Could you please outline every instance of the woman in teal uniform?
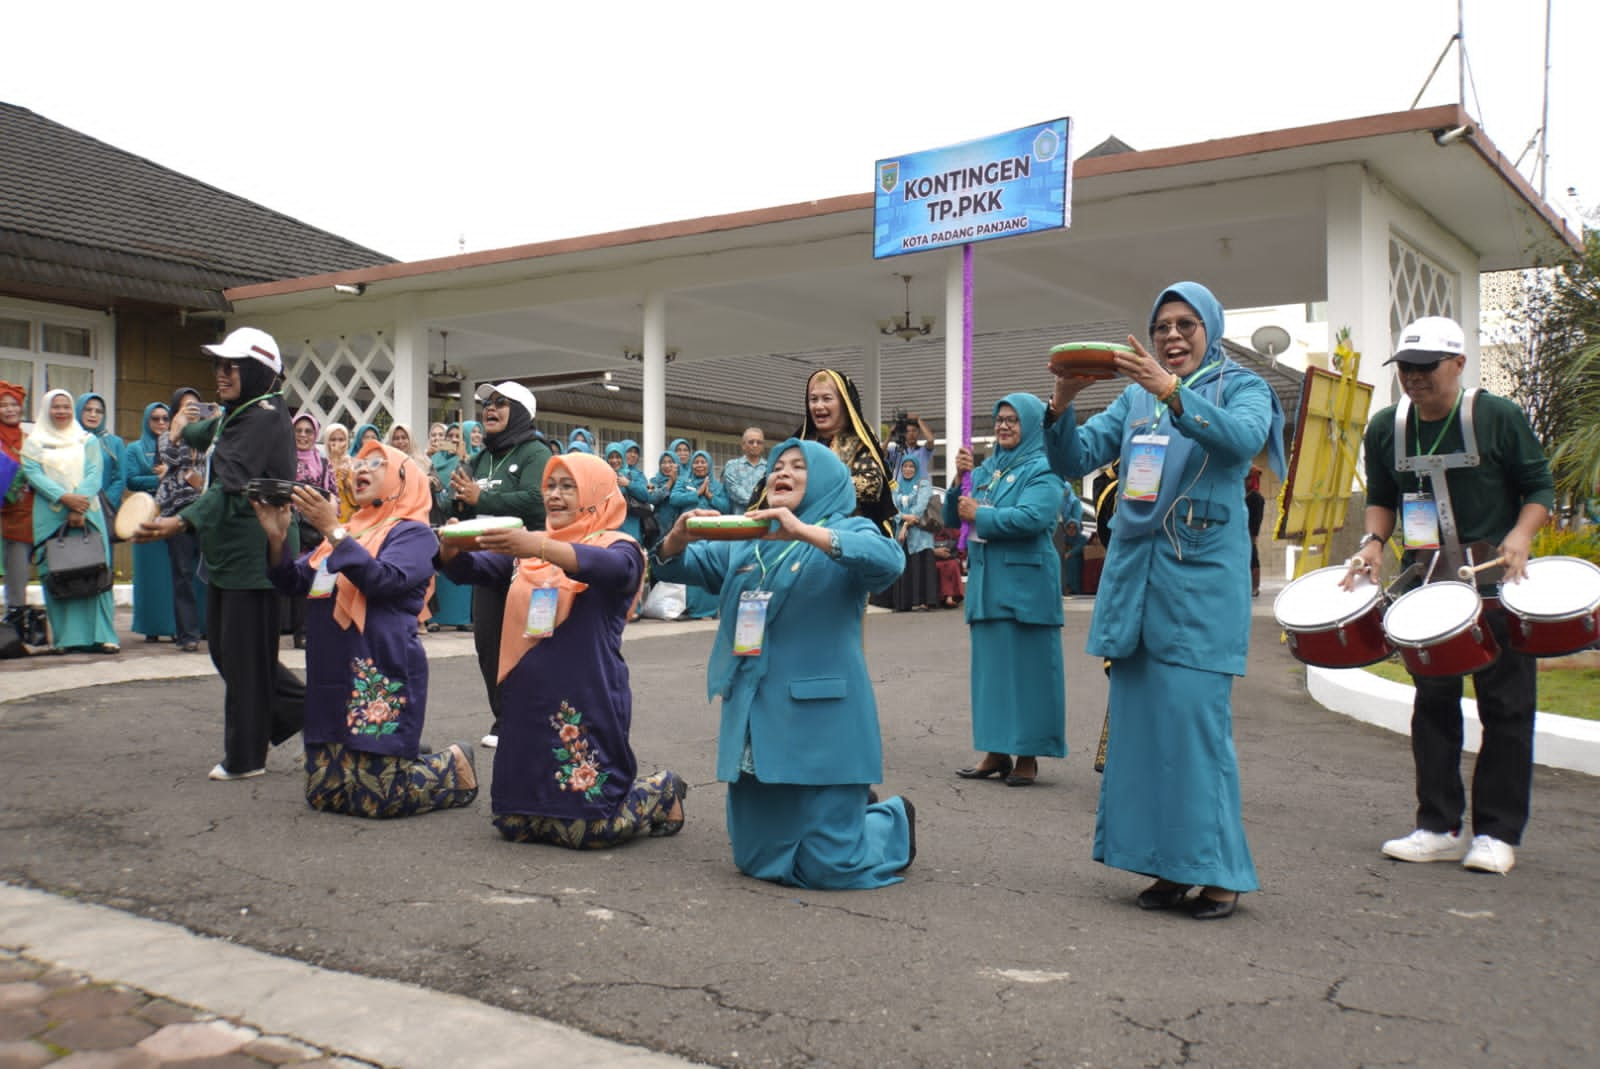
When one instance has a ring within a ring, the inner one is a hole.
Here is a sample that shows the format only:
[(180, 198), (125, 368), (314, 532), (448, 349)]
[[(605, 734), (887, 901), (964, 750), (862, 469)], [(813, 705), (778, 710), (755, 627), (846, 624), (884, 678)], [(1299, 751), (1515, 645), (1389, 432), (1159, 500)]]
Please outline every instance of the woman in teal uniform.
[(684, 515), (658, 545), (653, 566), (662, 579), (702, 585), (720, 594), (723, 612), (708, 664), (708, 698), (722, 700), (716, 775), (728, 784), (727, 823), (735, 862), (742, 872), (759, 879), (810, 889), (866, 889), (896, 883), (915, 855), (914, 810), (903, 798), (871, 801), (869, 787), (883, 778), (877, 709), (863, 650), (861, 627), (867, 594), (887, 587), (903, 568), (904, 553), (869, 520), (852, 515), (857, 504), (849, 470), (826, 446), (791, 438), (774, 449), (766, 486), (768, 507), (749, 513), (776, 525), (764, 539), (744, 542), (694, 542)]
[(1037, 775), (1037, 757), (1065, 757), (1065, 692), (1061, 634), (1063, 623), (1058, 556), (1051, 541), (1062, 493), (1062, 480), (1052, 472), (1044, 450), (1044, 404), (1032, 395), (1015, 392), (994, 406), (995, 451), (974, 472), (972, 454), (965, 447), (957, 452), (956, 472), (973, 471), (970, 496), (961, 496), (958, 485), (945, 493), (945, 525), (970, 524), (965, 612), (970, 628), (970, 698), (974, 748), (987, 753), (977, 765), (956, 771), (964, 779), (1000, 776), (1008, 786), (1031, 786)]
[[(692, 453), (687, 464), (680, 471), (669, 500), (679, 515), (698, 509), (724, 513), (728, 512), (728, 500), (720, 480), (713, 472), (711, 455), (701, 449)], [(685, 619), (705, 619), (717, 617), (719, 609), (718, 600), (713, 592), (698, 584), (691, 582), (687, 584)], [(674, 441), (675, 449), (678, 442), (685, 442), (682, 438)]]
[(1245, 672), (1250, 626), (1250, 590), (1240, 578), (1248, 568), (1250, 552), (1243, 489), (1245, 473), (1265, 445), (1274, 470), (1283, 474), (1282, 411), (1266, 381), (1230, 360), (1222, 349), (1223, 309), (1215, 297), (1197, 282), (1178, 282), (1161, 292), (1149, 320), (1150, 351), (1130, 335), (1133, 353), (1116, 357), (1118, 372), (1133, 381), (1109, 408), (1079, 426), (1070, 402), (1090, 380), (1057, 376), (1047, 440), (1052, 468), (1076, 479), (1121, 458), (1114, 538), (1106, 558), (1086, 648), (1110, 661), (1109, 743), (1092, 856), (1103, 864), (1156, 878), (1136, 899), (1142, 909), (1184, 908), (1199, 920), (1231, 916), (1240, 894), (1257, 889), (1257, 877), (1242, 823), (1238, 772), (1231, 727), (1231, 683)]
[[(172, 580), (172, 571), (167, 547), (159, 543), (135, 543), (131, 548), (133, 599), (132, 630), (145, 636), (147, 642), (156, 642), (163, 636), (177, 637)], [(154, 499), (164, 468), (161, 461), (159, 439), (169, 431), (170, 411), (167, 403), (155, 402), (146, 406), (143, 416), (141, 437), (128, 445), (125, 455), (125, 491), (149, 493)]]

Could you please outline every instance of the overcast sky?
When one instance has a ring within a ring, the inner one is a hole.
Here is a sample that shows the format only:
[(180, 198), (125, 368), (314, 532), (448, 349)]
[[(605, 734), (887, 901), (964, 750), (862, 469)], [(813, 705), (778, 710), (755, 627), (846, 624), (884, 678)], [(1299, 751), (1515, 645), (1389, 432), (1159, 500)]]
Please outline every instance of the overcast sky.
[[(280, 0), (277, 4), (54, 2), (9, 5), (0, 99), (402, 260), (469, 251), (869, 191), (874, 159), (961, 141), (1064, 115), (1074, 118), (1076, 155), (1113, 133), (1139, 150), (1407, 109), (1456, 29), (1457, 0), (1255, 0), (1007, 3), (851, 2), (451, 3)], [(1465, 0), (1469, 107), (1504, 154), (1515, 160), (1540, 126), (1546, 0)], [(1600, 1), (1555, 0), (1549, 128), (1549, 200), (1570, 214), (1569, 185), (1589, 209), (1600, 203), (1600, 140), (1592, 132), (1600, 79), (1586, 54), (1600, 44)], [(1424, 107), (1457, 99), (1454, 51), (1421, 101)]]

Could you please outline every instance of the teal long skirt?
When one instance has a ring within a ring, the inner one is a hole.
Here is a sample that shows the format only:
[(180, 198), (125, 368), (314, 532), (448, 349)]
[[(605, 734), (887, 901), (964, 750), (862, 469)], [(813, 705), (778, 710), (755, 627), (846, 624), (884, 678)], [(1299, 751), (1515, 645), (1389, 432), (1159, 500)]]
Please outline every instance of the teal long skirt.
[(1060, 626), (1020, 624), (1009, 620), (973, 622), (970, 627), (971, 665), (971, 698), (973, 745), (976, 751), (1026, 756), (1063, 757), (1068, 753), (1065, 735), (1066, 703), (1061, 630)]
[(794, 887), (817, 890), (878, 888), (902, 881), (901, 871), (910, 864), (910, 824), (900, 797), (868, 805), (868, 784), (813, 786), (764, 783), (746, 773), (727, 787), (727, 824), (736, 865), (746, 875)]
[(1112, 867), (1184, 884), (1213, 886), (1243, 893), (1258, 889), (1257, 876), (1242, 823), (1239, 778), (1231, 726), (1231, 676), (1158, 662), (1142, 644), (1132, 657), (1115, 660), (1111, 667), (1107, 763), (1101, 785), (1093, 852), (1094, 859)]

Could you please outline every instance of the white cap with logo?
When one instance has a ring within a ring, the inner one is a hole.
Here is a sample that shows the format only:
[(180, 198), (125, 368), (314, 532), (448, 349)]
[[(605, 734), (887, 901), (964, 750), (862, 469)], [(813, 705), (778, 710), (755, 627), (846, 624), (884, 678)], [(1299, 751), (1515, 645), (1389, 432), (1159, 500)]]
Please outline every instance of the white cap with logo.
[(214, 356), (223, 359), (254, 359), (264, 364), (277, 374), (282, 374), (283, 367), (278, 345), (271, 335), (256, 328), (243, 327), (233, 330), (221, 343), (202, 345), (204, 350)]
[(497, 394), (525, 407), (531, 419), (536, 416), (536, 403), (534, 395), (526, 386), (514, 381), (507, 381), (496, 384), (482, 384), (476, 389), (475, 396), (480, 403), (488, 400)]
[(1446, 317), (1431, 316), (1418, 319), (1407, 326), (1401, 335), (1393, 356), (1384, 363), (1433, 364), (1442, 359), (1464, 355), (1464, 335), (1461, 327), (1453, 320)]

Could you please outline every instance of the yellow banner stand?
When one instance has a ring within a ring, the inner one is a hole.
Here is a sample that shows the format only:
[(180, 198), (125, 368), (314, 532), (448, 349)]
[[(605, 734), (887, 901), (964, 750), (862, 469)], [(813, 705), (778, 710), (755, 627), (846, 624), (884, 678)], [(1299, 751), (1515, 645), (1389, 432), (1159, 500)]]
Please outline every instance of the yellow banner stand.
[(1277, 538), (1300, 543), (1292, 579), (1329, 564), (1329, 547), (1335, 533), (1344, 526), (1354, 486), (1364, 484), (1360, 467), (1360, 452), (1374, 387), (1358, 380), (1360, 354), (1351, 349), (1348, 328), (1338, 332), (1333, 360), (1338, 373), (1309, 367), (1302, 392), (1288, 475), (1282, 490)]

